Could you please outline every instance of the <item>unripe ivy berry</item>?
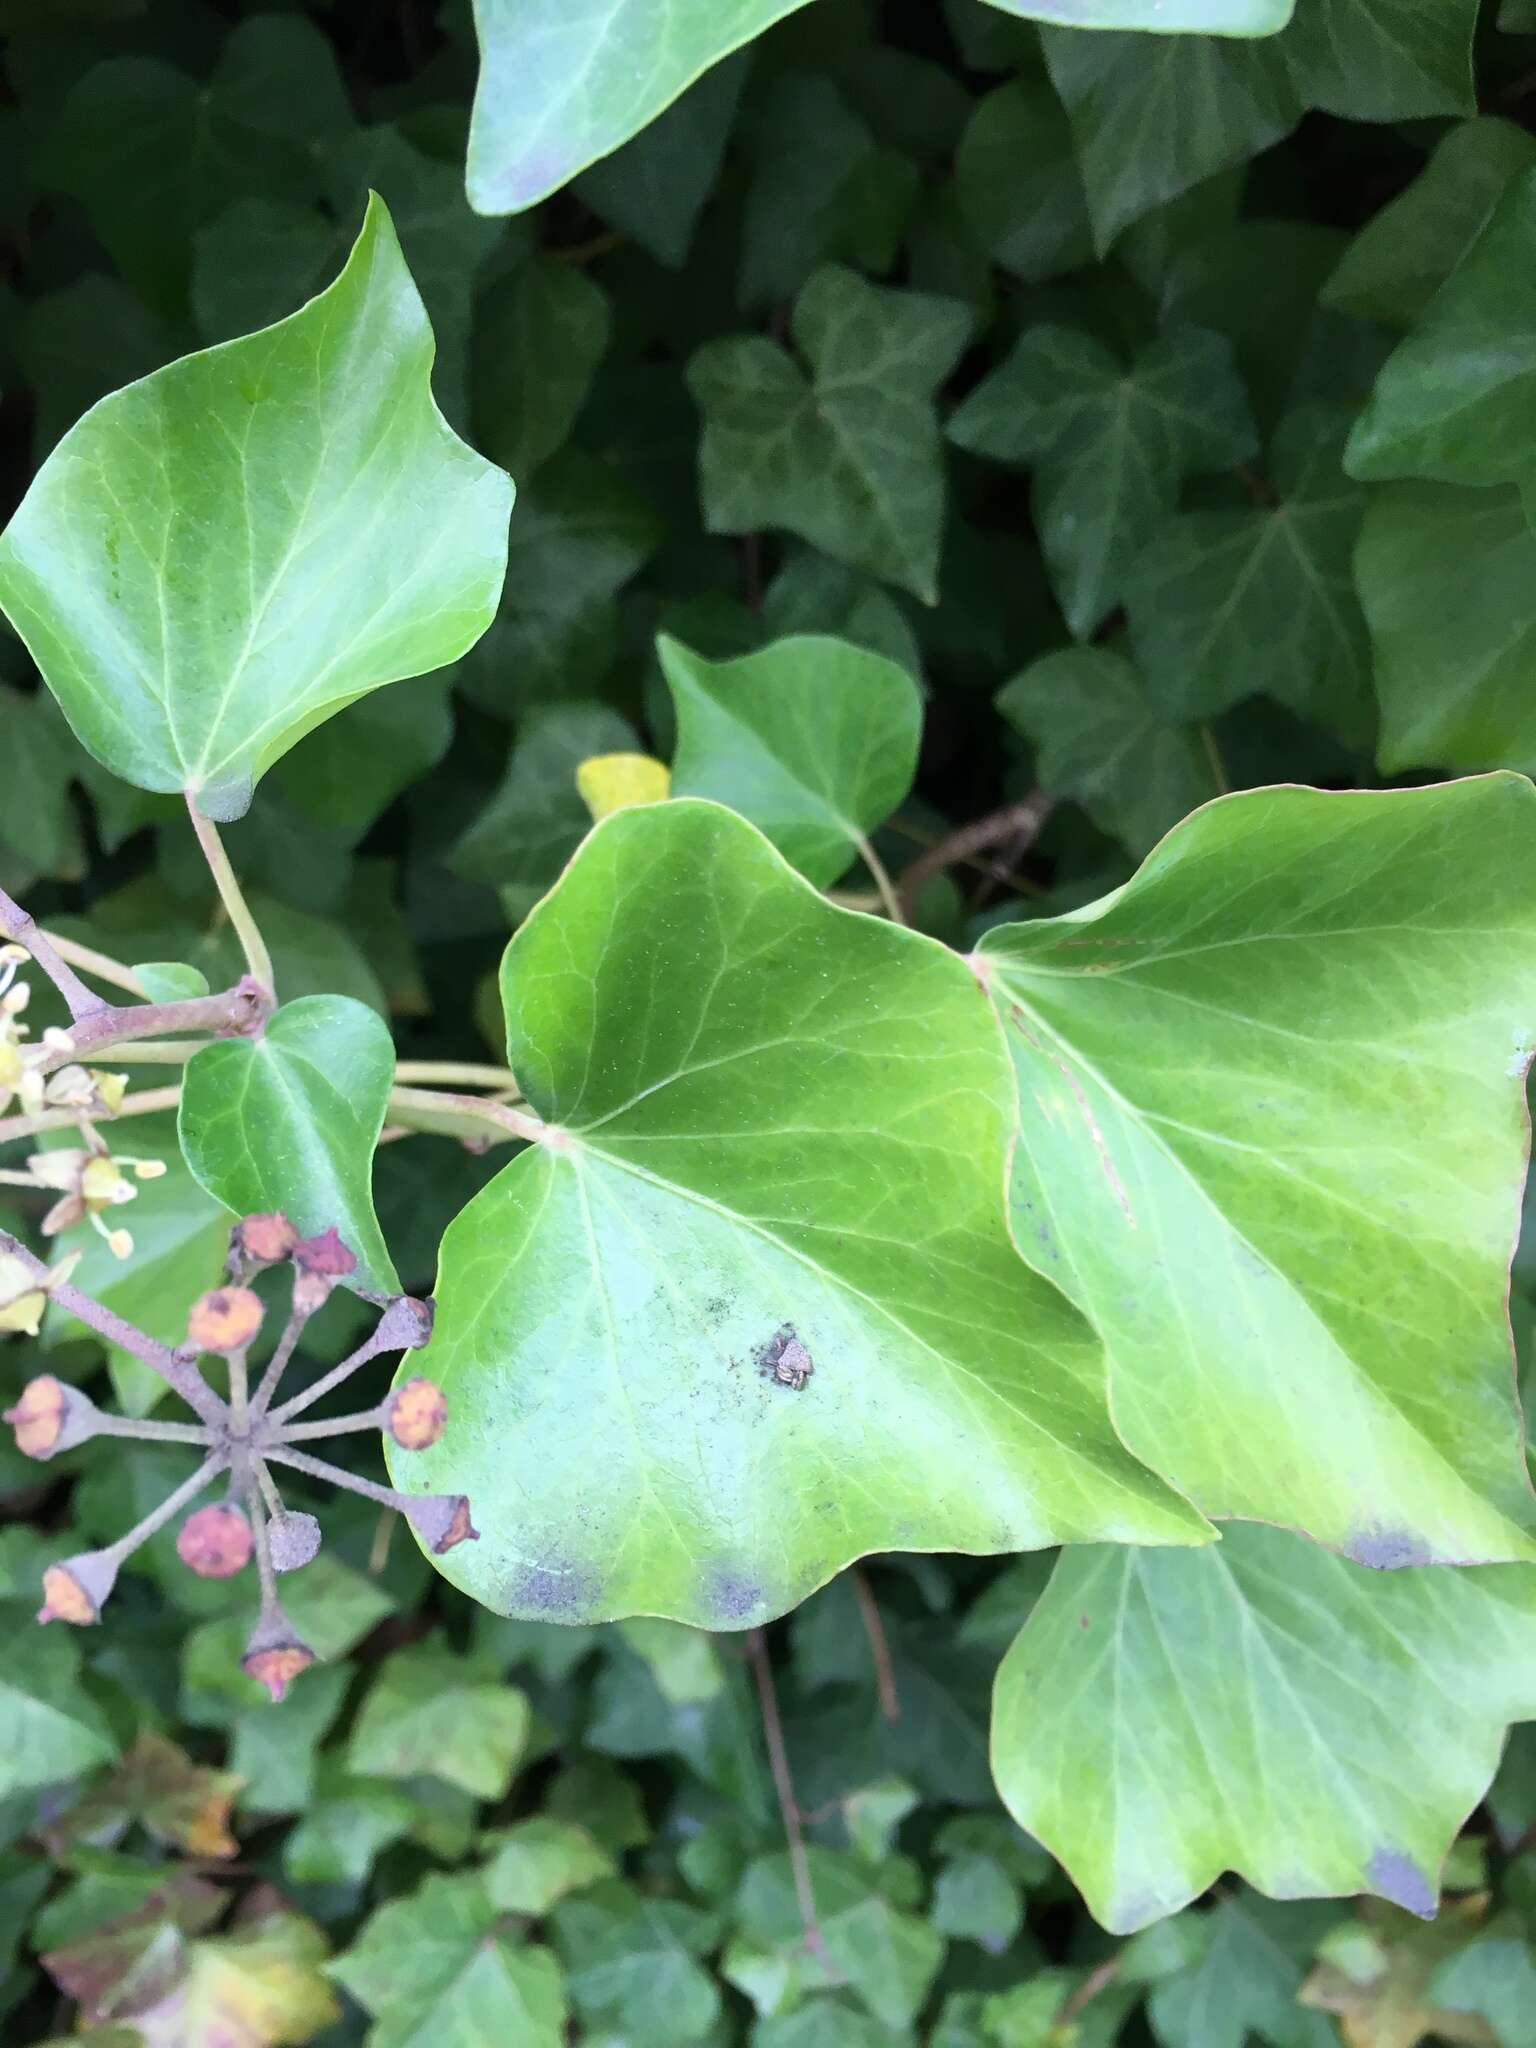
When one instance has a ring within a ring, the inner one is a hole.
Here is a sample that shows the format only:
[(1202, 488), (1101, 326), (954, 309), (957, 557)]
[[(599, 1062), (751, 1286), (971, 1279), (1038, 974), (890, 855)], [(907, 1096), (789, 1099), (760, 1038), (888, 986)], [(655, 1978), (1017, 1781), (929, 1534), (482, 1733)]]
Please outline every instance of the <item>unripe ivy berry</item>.
[(435, 1382), (425, 1377), (416, 1377), (406, 1382), (391, 1394), (386, 1405), (386, 1429), (393, 1440), (402, 1450), (413, 1451), (424, 1449), (440, 1440), (447, 1422), (448, 1406), (445, 1395)]
[(58, 1619), (76, 1627), (99, 1622), (101, 1610), (114, 1587), (118, 1568), (116, 1559), (100, 1552), (80, 1554), (46, 1567), (43, 1579), (44, 1605), (38, 1610), (37, 1621), (44, 1623)]
[(314, 1653), (295, 1633), (279, 1611), (259, 1623), (249, 1639), (241, 1661), (244, 1672), (266, 1689), (275, 1704), (283, 1699), (291, 1682), (315, 1661)]
[(211, 1290), (200, 1297), (193, 1305), (188, 1318), (188, 1341), (201, 1352), (228, 1353), (244, 1349), (259, 1332), (264, 1312), (259, 1298), (248, 1288), (233, 1286)]
[(269, 1526), (269, 1548), (273, 1569), (279, 1573), (295, 1570), (310, 1562), (321, 1547), (321, 1526), (317, 1519), (307, 1512), (290, 1510), (272, 1520)]
[(274, 1263), (289, 1257), (298, 1241), (298, 1232), (285, 1214), (280, 1211), (248, 1215), (236, 1224), (231, 1234), (233, 1250), (237, 1257), (251, 1264), (262, 1265)]
[(249, 1563), (253, 1547), (252, 1532), (247, 1517), (235, 1507), (225, 1504), (212, 1504), (197, 1510), (183, 1522), (177, 1536), (177, 1551), (181, 1561), (198, 1576), (219, 1579), (235, 1576)]
[(99, 1411), (88, 1397), (49, 1374), (29, 1380), (15, 1406), (4, 1412), (4, 1420), (13, 1427), (17, 1448), (26, 1456), (44, 1461), (93, 1435)]

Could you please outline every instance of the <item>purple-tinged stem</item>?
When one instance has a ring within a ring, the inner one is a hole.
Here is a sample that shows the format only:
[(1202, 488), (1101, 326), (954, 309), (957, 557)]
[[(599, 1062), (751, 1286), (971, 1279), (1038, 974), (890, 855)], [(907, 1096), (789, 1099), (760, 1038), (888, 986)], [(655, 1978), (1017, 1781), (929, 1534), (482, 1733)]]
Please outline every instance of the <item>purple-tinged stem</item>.
[(220, 1451), (211, 1454), (195, 1472), (132, 1529), (100, 1554), (117, 1566), (147, 1541), (205, 1488), (228, 1461), (226, 1453)]
[(110, 1343), (133, 1354), (153, 1369), (209, 1427), (220, 1427), (227, 1410), (190, 1361), (183, 1358), (70, 1283), (55, 1280), (51, 1269), (10, 1233), (0, 1229), (0, 1251), (14, 1258), (44, 1288), (50, 1299), (80, 1319)]
[(29, 914), (0, 888), (0, 931), (10, 940), (23, 946), (53, 984), (69, 1009), (71, 1017), (77, 1023), (97, 1012), (111, 1011), (104, 998), (92, 991), (63, 959)]
[(274, 1425), (280, 1428), (282, 1443), (319, 1439), (372, 1429), (381, 1430), (387, 1426), (390, 1406), (386, 1401), (367, 1411), (356, 1411), (341, 1417), (288, 1426), (283, 1423), (281, 1417), (273, 1417)]
[(269, 1461), (291, 1467), (311, 1477), (356, 1493), (380, 1505), (405, 1513), (418, 1498), (361, 1478), (340, 1467), (277, 1443), (265, 1449), (264, 1456)]
[(138, 1419), (98, 1412), (92, 1434), (155, 1442), (188, 1444), (206, 1447), (210, 1444), (210, 1429), (202, 1425), (162, 1422), (147, 1418)]
[(69, 1061), (97, 1057), (118, 1043), (182, 1033), (203, 1033), (215, 1036), (248, 1035), (257, 1030), (272, 1007), (268, 993), (248, 976), (232, 989), (220, 994), (165, 1003), (122, 1006), (101, 1005), (76, 1020), (70, 1028), (71, 1052), (53, 1054), (41, 1067), (46, 1073)]
[(284, 1429), (290, 1419), (301, 1413), (371, 1360), (398, 1346), (391, 1344), (388, 1338), (382, 1340), (377, 1328), (365, 1342), (322, 1377), (274, 1412), (272, 1418), (274, 1425)]
[(253, 1422), (263, 1417), (292, 1357), (302, 1331), (309, 1319), (310, 1311), (296, 1306), (292, 1311), (277, 1346), (268, 1362), (250, 1405), (250, 1411)]

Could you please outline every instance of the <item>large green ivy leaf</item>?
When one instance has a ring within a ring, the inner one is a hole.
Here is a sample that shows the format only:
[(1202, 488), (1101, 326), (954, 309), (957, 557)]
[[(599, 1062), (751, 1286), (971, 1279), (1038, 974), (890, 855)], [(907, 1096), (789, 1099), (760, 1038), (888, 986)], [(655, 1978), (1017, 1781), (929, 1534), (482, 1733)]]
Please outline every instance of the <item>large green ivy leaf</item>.
[(7, 1798), (72, 1779), (116, 1757), (118, 1747), (98, 1706), (81, 1685), (79, 1651), (74, 1639), (62, 1639), (60, 1629), (43, 1631), (24, 1625), (11, 1631), (0, 1681), (0, 1796)]
[(1210, 751), (1197, 730), (1165, 721), (1157, 712), (1138, 673), (1124, 655), (1107, 647), (1061, 649), (1032, 663), (997, 693), (996, 704), (1005, 719), (1036, 744), (1038, 781), (1047, 792), (1077, 799), (1096, 823), (1141, 856), (1194, 807), (1220, 793)]
[(1132, 643), (1152, 697), (1166, 715), (1179, 721), (1206, 717), (1256, 693), (1268, 694), (1302, 716), (1358, 741), (1369, 735), (1372, 719), (1367, 630), (1352, 580), (1352, 555), (1366, 496), (1340, 469), (1344, 425), (1330, 407), (1308, 406), (1282, 421), (1269, 454), (1269, 487), (1259, 502), (1228, 510), (1193, 510), (1167, 522), (1138, 557), (1127, 578), (1126, 599)]
[(1072, 124), (1098, 242), (1105, 249), (1127, 224), (1225, 168), (1244, 162), (1287, 134), (1310, 107), (1349, 117), (1387, 121), (1475, 111), (1470, 51), (1478, 0), (1303, 0), (1281, 33), (1256, 41), (1213, 35), (1082, 34), (1076, 27), (1047, 28), (1041, 33), (1047, 62)]
[(794, 636), (733, 662), (711, 663), (664, 636), (657, 649), (678, 716), (672, 788), (677, 796), (702, 796), (728, 805), (756, 824), (795, 867), (822, 888), (837, 882), (874, 828), (885, 821), (908, 794), (915, 773), (922, 718), (921, 697), (911, 676), (894, 662), (844, 641), (820, 636)]
[[(682, 800), (616, 812), (598, 826), (507, 949), (502, 975), (510, 1064), (551, 1135), (514, 1159), (453, 1222), (442, 1245), (435, 1334), (420, 1366), (447, 1390), (454, 1418), (438, 1447), (393, 1462), (397, 1485), (467, 1492), (483, 1539), (443, 1559), (445, 1574), (495, 1610), (574, 1622), (638, 1610), (713, 1627), (744, 1627), (787, 1609), (855, 1556), (878, 1548), (1008, 1550), (1086, 1536), (1198, 1542), (1201, 1525), (1120, 1449), (1104, 1407), (1101, 1360), (1076, 1316), (1013, 1253), (998, 1200), (1013, 1110), (1005, 1053), (965, 963), (922, 936), (830, 906), (747, 823), (713, 804)], [(791, 1331), (811, 1369), (801, 1385), (774, 1375)]]
[(525, 2048), (559, 2048), (565, 2037), (565, 2000), (560, 1968), (548, 1950), (514, 1942), (477, 1876), (430, 1875), (416, 1892), (389, 1900), (370, 1917), (352, 1948), (330, 1965), (330, 1974), (377, 2017), (369, 2038), (374, 2048), (431, 2048), (432, 2043), (499, 2041)]
[(1066, 919), (996, 928), (978, 950), (1013, 1049), (1022, 1104), (1012, 1191), (1020, 1249), (1083, 1307), (1107, 1340), (1115, 1418), (1125, 1442), (1208, 1513), (1291, 1525), (1367, 1564), (1518, 1560), (1536, 1555), (1536, 1514), (1512, 1401), (1506, 1286), (1527, 1148), (1523, 1079), (1536, 1039), (1536, 794), (1523, 778), (1497, 776), (1434, 788), (1391, 792), (1254, 791), (1213, 802), (1176, 828), (1121, 891)]
[(387, 1660), (366, 1699), (350, 1738), (347, 1761), (355, 1774), (399, 1779), (432, 1775), (478, 1798), (495, 1801), (505, 1798), (528, 1736), (530, 1713), (526, 1696), (487, 1671), (428, 1642), (398, 1651)]
[(1484, 226), (1498, 199), (1517, 175), (1536, 166), (1536, 138), (1512, 122), (1494, 116), (1480, 116), (1449, 129), (1414, 182), (1366, 222), (1327, 281), (1324, 302), (1365, 318), (1405, 328), (1413, 325)]
[(382, 203), (373, 201), (351, 258), (333, 286), (288, 320), (257, 335), (188, 357), (101, 402), (67, 434), (42, 469), (0, 542), (0, 597), (83, 743), (111, 770), (147, 790), (189, 790), (212, 817), (238, 817), (259, 774), (324, 717), (376, 686), (448, 663), (470, 646), (491, 619), (504, 566), (510, 483), (451, 434), (430, 398), (431, 332)]
[(469, 138), (467, 181), (471, 203), (483, 214), (515, 212), (531, 206), (645, 127), (707, 69), (807, 0), (474, 0), (482, 63)]
[(179, 1114), (180, 1141), (189, 1165), (203, 1187), (235, 1215), (283, 1210), (305, 1235), (335, 1227), (357, 1259), (356, 1283), (393, 1293), (400, 1287), (374, 1211), (371, 1188), (372, 1163), (394, 1076), (395, 1055), (389, 1029), (376, 1011), (347, 997), (315, 995), (285, 1004), (272, 1015), (260, 1039), (233, 1038), (202, 1047), (186, 1065)]
[(1349, 441), (1351, 471), (1367, 479), (1414, 475), (1461, 483), (1530, 482), (1536, 475), (1536, 358), (1536, 169), (1509, 185), (1475, 242), (1432, 301), (1418, 327), (1389, 357)]
[(1536, 1714), (1536, 1571), (1523, 1567), (1371, 1573), (1282, 1531), (1234, 1523), (1220, 1543), (1195, 1552), (1095, 1546), (1066, 1552), (998, 1672), (991, 1749), (998, 1786), (1015, 1817), (1066, 1864), (1097, 1919), (1125, 1933), (1180, 1908), (1229, 1869), (1281, 1898), (1372, 1891), (1422, 1915), (1435, 1911), (1439, 1867), (1465, 1817), (1490, 1784), (1509, 1722)]
[(931, 394), (954, 366), (971, 329), (970, 309), (944, 298), (875, 286), (837, 265), (816, 270), (794, 305), (790, 333), (811, 368), (809, 376), (782, 346), (762, 335), (707, 342), (691, 359), (687, 380), (704, 414), (699, 476), (706, 523), (711, 532), (749, 533), (763, 526), (785, 527), (836, 558), (901, 584), (929, 603), (934, 601), (945, 496), (942, 451)]
[(1516, 489), (1470, 490), (1435, 483), (1405, 482), (1373, 493), (1356, 554), (1356, 580), (1373, 642), (1382, 724), (1377, 760), (1387, 775), (1425, 767), (1480, 768), (1507, 767), (1536, 773), (1536, 699), (1530, 684), (1536, 669), (1536, 539)]
[(951, 439), (974, 452), (1032, 464), (1035, 520), (1063, 612), (1074, 635), (1086, 639), (1120, 601), (1131, 565), (1176, 507), (1180, 480), (1187, 475), (1231, 467), (1255, 452), (1257, 438), (1227, 341), (1194, 328), (1160, 335), (1128, 367), (1090, 334), (1048, 325), (1028, 331), (1003, 363), (963, 403), (948, 425)]

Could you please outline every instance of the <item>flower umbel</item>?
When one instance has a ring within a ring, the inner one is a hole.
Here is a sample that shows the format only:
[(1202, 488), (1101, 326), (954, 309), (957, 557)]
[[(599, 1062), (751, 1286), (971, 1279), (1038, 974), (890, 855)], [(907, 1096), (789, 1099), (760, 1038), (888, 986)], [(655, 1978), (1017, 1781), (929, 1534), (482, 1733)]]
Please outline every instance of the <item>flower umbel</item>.
[[(313, 1516), (285, 1508), (270, 1468), (278, 1464), (352, 1491), (406, 1515), (430, 1549), (439, 1554), (476, 1535), (464, 1495), (405, 1495), (308, 1455), (298, 1443), (359, 1430), (387, 1431), (403, 1449), (422, 1448), (438, 1439), (447, 1420), (447, 1401), (435, 1383), (416, 1376), (372, 1409), (320, 1421), (297, 1421), (301, 1414), (373, 1358), (425, 1345), (431, 1330), (430, 1306), (402, 1295), (387, 1301), (373, 1333), (347, 1357), (279, 1409), (271, 1404), (306, 1322), (357, 1262), (333, 1229), (306, 1240), (279, 1214), (244, 1218), (232, 1232), (228, 1281), (192, 1304), (186, 1343), (169, 1351), (69, 1285), (66, 1267), (48, 1269), (11, 1236), (0, 1231), (0, 1326), (10, 1311), (14, 1327), (33, 1327), (51, 1292), (65, 1307), (154, 1366), (199, 1418), (194, 1424), (129, 1419), (102, 1412), (87, 1397), (49, 1374), (32, 1380), (6, 1417), (24, 1454), (43, 1460), (98, 1434), (197, 1444), (206, 1454), (198, 1470), (117, 1543), (48, 1566), (39, 1620), (85, 1625), (97, 1622), (123, 1561), (222, 1475), (228, 1480), (225, 1500), (192, 1511), (178, 1531), (177, 1552), (189, 1569), (207, 1577), (235, 1577), (254, 1557), (262, 1604), (241, 1665), (277, 1701), (314, 1656), (282, 1611), (275, 1576), (309, 1562), (320, 1546), (320, 1528)], [(248, 1353), (264, 1321), (264, 1306), (249, 1282), (280, 1261), (294, 1267), (291, 1313), (254, 1394), (248, 1384)], [(229, 1374), (227, 1400), (197, 1370), (197, 1358), (222, 1358)], [(110, 1164), (105, 1154), (73, 1155)]]

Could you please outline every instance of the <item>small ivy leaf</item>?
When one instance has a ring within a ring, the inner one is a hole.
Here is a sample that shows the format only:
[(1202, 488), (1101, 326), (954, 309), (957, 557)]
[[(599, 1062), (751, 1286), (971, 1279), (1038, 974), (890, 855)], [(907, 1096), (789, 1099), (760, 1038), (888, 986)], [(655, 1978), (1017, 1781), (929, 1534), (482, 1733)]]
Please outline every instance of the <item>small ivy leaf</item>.
[[(1536, 1569), (1372, 1573), (1277, 1529), (1233, 1523), (1218, 1546), (1183, 1552), (1100, 1547), (1068, 1551), (998, 1672), (991, 1749), (998, 1786), (1015, 1819), (1063, 1861), (1099, 1921), (1124, 1934), (1181, 1908), (1228, 1869), (1284, 1898), (1373, 1892), (1421, 1916), (1434, 1914), (1440, 1866), (1463, 1820), (1491, 1783), (1508, 1723), (1536, 1713)], [(1112, 1801), (1093, 1791), (1114, 1782)]]
[(79, 1651), (75, 1641), (58, 1630), (22, 1627), (11, 1632), (0, 1682), (0, 1795), (7, 1799), (69, 1781), (115, 1758), (118, 1746), (99, 1707), (81, 1684)]
[(411, 2048), (411, 2043), (493, 2040), (528, 2048), (560, 2048), (567, 2037), (564, 1978), (552, 1953), (512, 1935), (476, 1874), (430, 1875), (413, 1894), (392, 1899), (372, 1913), (352, 1947), (330, 1965), (330, 1974), (377, 2018), (369, 2037), (375, 2048)]
[(594, 822), (626, 806), (664, 801), (670, 793), (671, 774), (666, 764), (647, 755), (633, 752), (613, 752), (586, 757), (576, 768), (576, 783), (579, 794)]
[(1172, 0), (1087, 0), (989, 0), (989, 4), (1025, 19), (1080, 29), (1143, 31), (1165, 35), (1201, 33), (1215, 36), (1265, 37), (1287, 26), (1296, 0)]
[[(707, 70), (807, 0), (474, 0), (481, 66), (471, 121), (466, 179), (471, 204), (484, 215), (524, 211), (645, 128)], [(637, 49), (648, 53), (644, 65), (634, 62)]]
[(201, 2048), (201, 2044), (229, 2042), (232, 2048), (272, 2048), (311, 2041), (340, 2017), (340, 2004), (321, 1970), (330, 1946), (319, 1926), (286, 1907), (272, 1891), (257, 1889), (229, 1932), (192, 1943), (185, 1977), (154, 2006), (134, 2013), (129, 2038), (151, 2048)]
[(1090, 334), (1046, 325), (1027, 331), (1004, 362), (968, 397), (949, 424), (950, 438), (975, 453), (1033, 464), (1035, 516), (1060, 605), (1074, 636), (1087, 639), (1121, 600), (1130, 565), (1176, 509), (1180, 481), (1186, 476), (1230, 468), (1255, 452), (1257, 437), (1227, 339), (1192, 327), (1158, 336), (1128, 367)]
[(1536, 376), (1531, 367), (1531, 347), (1536, 335), (1536, 301), (1529, 284), (1536, 252), (1536, 170), (1527, 171), (1508, 186), (1470, 249), (1430, 303), (1419, 325), (1386, 361), (1348, 443), (1351, 473), (1366, 479), (1419, 476), (1461, 484), (1536, 483)]
[(633, 2048), (664, 2048), (707, 2040), (722, 2011), (718, 1987), (698, 1958), (713, 1946), (715, 1918), (680, 1900), (649, 1897), (618, 1881), (608, 1881), (560, 1903), (551, 1916), (552, 1932), (569, 1974), (573, 2002), (594, 2031), (607, 2026), (620, 2027)]
[(1020, 1086), (1021, 1138), (1012, 1166), (1015, 1231), (1023, 1255), (1064, 1287), (1105, 1336), (1117, 1425), (1126, 1444), (1208, 1513), (1288, 1525), (1373, 1566), (1536, 1558), (1536, 1515), (1512, 1390), (1506, 1286), (1526, 1160), (1525, 1075), (1536, 1036), (1536, 791), (1521, 777), (1497, 775), (1425, 789), (1384, 792), (1255, 791), (1221, 799), (1184, 820), (1115, 895), (1065, 918), (995, 928), (977, 950), (1012, 1049)]
[(911, 676), (894, 662), (838, 638), (792, 636), (734, 661), (710, 662), (665, 635), (656, 648), (678, 717), (673, 782), (675, 794), (712, 798), (749, 818), (794, 866), (820, 887), (829, 887), (846, 872), (863, 839), (893, 813), (908, 794), (915, 774), (922, 719), (922, 699)]
[(396, 1779), (435, 1776), (483, 1800), (504, 1799), (527, 1741), (531, 1710), (524, 1694), (484, 1668), (428, 1642), (398, 1651), (387, 1660), (366, 1697), (349, 1740), (348, 1765), (357, 1775)]
[[(414, 1366), (445, 1388), (453, 1418), (439, 1446), (391, 1461), (398, 1486), (469, 1492), (483, 1540), (434, 1563), (494, 1610), (573, 1622), (642, 1611), (713, 1628), (742, 1628), (785, 1610), (859, 1554), (888, 1548), (1007, 1550), (1144, 1528), (1152, 1541), (1201, 1541), (1203, 1525), (1120, 1449), (1105, 1408), (1100, 1361), (1084, 1324), (1013, 1253), (997, 1198), (1014, 1111), (1005, 1053), (965, 963), (922, 936), (827, 905), (744, 820), (711, 803), (680, 799), (618, 812), (593, 829), (560, 881), (511, 941), (501, 970), (510, 1062), (553, 1140), (526, 1148), (458, 1215), (442, 1244), (435, 1338)], [(801, 1373), (783, 1364), (791, 1337), (808, 1359)], [(644, 894), (645, 916), (616, 914)]]
[(393, 1080), (395, 1055), (388, 1027), (374, 1010), (343, 996), (307, 996), (279, 1008), (258, 1040), (231, 1039), (204, 1046), (186, 1063), (179, 1117), (180, 1144), (192, 1172), (206, 1191), (236, 1215), (284, 1211), (304, 1235), (334, 1227), (359, 1261), (354, 1283), (392, 1293), (400, 1287), (374, 1211), (371, 1184), (372, 1163)]
[(181, 962), (157, 962), (135, 963), (130, 970), (139, 982), (145, 1000), (156, 1003), (186, 1000), (206, 995), (210, 992), (207, 978), (200, 969)]
[(190, 792), (210, 816), (228, 820), (244, 812), (257, 777), (321, 720), (377, 686), (447, 664), (467, 650), (492, 619), (504, 569), (510, 481), (454, 437), (431, 400), (432, 334), (382, 202), (374, 198), (349, 260), (335, 283), (291, 318), (259, 334), (187, 357), (98, 403), (53, 450), (0, 542), (0, 598), (84, 745), (109, 769), (145, 790)]
[(838, 264), (816, 269), (795, 302), (790, 331), (810, 374), (779, 344), (764, 336), (738, 336), (706, 343), (690, 360), (687, 376), (706, 423), (700, 447), (700, 489), (709, 531), (740, 535), (768, 525), (789, 530), (842, 561), (906, 587), (928, 604), (935, 603), (946, 477), (932, 393), (954, 367), (973, 324), (970, 308), (948, 298), (873, 285)]

